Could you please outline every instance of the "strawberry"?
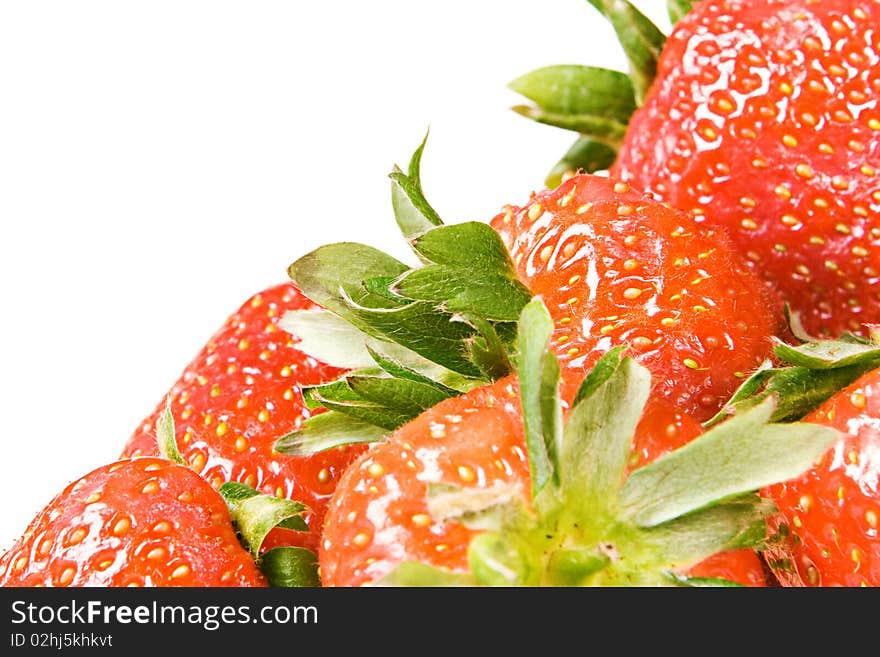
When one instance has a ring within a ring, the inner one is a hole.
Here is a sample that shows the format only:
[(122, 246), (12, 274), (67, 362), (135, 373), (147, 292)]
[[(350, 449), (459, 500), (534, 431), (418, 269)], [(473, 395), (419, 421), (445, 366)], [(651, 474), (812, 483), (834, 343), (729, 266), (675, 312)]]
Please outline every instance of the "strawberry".
[[(519, 373), (440, 402), (374, 445), (345, 472), (330, 502), (319, 557), (324, 586), (388, 585), (647, 585), (692, 583), (689, 568), (713, 569), (709, 557), (736, 551), (735, 559), (721, 562), (731, 576), (743, 549), (756, 545), (764, 535), (762, 517), (770, 509), (752, 494), (758, 479), (783, 480), (785, 471), (800, 472), (836, 435), (815, 425), (767, 425), (769, 405), (763, 405), (728, 420), (676, 450), (654, 457), (648, 440), (648, 465), (632, 467), (641, 445), (638, 436), (667, 432), (669, 415), (644, 410), (651, 389), (649, 371), (616, 349), (605, 355), (583, 383), (570, 410), (558, 398), (558, 362), (547, 349), (553, 322), (539, 298), (525, 306), (520, 331)], [(752, 553), (752, 564), (737, 574), (745, 584), (762, 585), (761, 566)]]
[(778, 513), (768, 518), (768, 525), (778, 539), (770, 543), (766, 554), (769, 564), (783, 586), (880, 586), (880, 536), (877, 531), (880, 514), (880, 484), (877, 479), (880, 468), (880, 369), (874, 368), (833, 395), (803, 419), (841, 431), (841, 436), (812, 467), (796, 478), (767, 488), (765, 494), (778, 506)]
[(120, 460), (97, 468), (67, 486), (36, 515), (24, 533), (0, 559), (0, 586), (268, 586), (267, 580), (252, 557), (239, 541), (224, 498), (193, 470), (163, 457), (142, 457)]
[(508, 248), (521, 282), (544, 300), (556, 322), (553, 347), (571, 381), (562, 396), (569, 400), (581, 377), (612, 346), (626, 344), (637, 359), (655, 373), (656, 394), (701, 421), (713, 415), (746, 375), (772, 355), (771, 338), (784, 333), (783, 304), (764, 288), (757, 276), (749, 269), (722, 231), (709, 228), (692, 215), (666, 206), (609, 177), (584, 174), (571, 177), (557, 187), (536, 192), (524, 207), (508, 207), (490, 221)]
[(724, 229), (752, 267), (787, 302), (810, 334), (831, 339), (846, 332), (867, 335), (865, 325), (880, 320), (880, 271), (877, 158), (880, 151), (880, 110), (877, 106), (880, 63), (875, 35), (880, 16), (877, 3), (854, 0), (703, 0), (674, 13), (674, 27), (666, 39), (626, 2), (593, 3), (614, 22), (632, 64), (630, 75), (574, 66), (547, 67), (518, 78), (511, 86), (537, 103), (518, 111), (537, 120), (582, 133), (558, 170), (580, 167), (609, 168), (611, 175), (676, 206), (702, 215), (704, 229)]
[[(290, 310), (312, 310), (316, 308), (290, 281), (272, 286), (248, 298), (225, 322), (185, 368), (169, 392), (178, 448), (185, 461), (217, 489), (226, 482), (241, 482), (260, 492), (302, 502), (309, 508), (305, 516), (311, 532), (275, 530), (266, 545), (297, 545), (315, 550), (326, 502), (343, 470), (363, 448), (354, 444), (303, 457), (280, 454), (274, 450), (274, 441), (297, 428), (313, 413), (303, 403), (301, 387), (334, 379), (345, 371), (317, 361), (298, 349), (299, 337), (279, 328), (279, 320)], [(122, 457), (159, 454), (156, 436), (157, 421), (165, 409), (165, 398), (132, 434), (122, 450)]]

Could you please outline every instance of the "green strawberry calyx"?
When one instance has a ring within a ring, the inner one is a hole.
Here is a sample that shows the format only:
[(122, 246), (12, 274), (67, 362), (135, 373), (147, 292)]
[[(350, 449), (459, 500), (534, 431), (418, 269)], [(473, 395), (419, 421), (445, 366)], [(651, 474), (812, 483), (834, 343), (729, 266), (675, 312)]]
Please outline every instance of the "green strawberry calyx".
[(618, 348), (608, 352), (588, 374), (563, 423), (558, 391), (560, 370), (548, 346), (553, 323), (539, 297), (525, 305), (519, 324), (519, 375), (532, 488), (529, 494), (499, 486), (475, 490), (445, 485), (428, 488), (429, 508), (434, 516), (483, 530), (469, 544), (469, 573), (449, 572), (419, 563), (404, 562), (374, 585), (386, 586), (582, 586), (731, 585), (727, 582), (690, 579), (680, 573), (717, 552), (746, 547), (760, 550), (766, 539), (765, 518), (775, 510), (773, 503), (757, 494), (762, 487), (800, 475), (839, 437), (835, 430), (812, 423), (772, 422), (776, 399), (772, 396), (722, 422), (688, 444), (637, 469), (629, 471), (633, 438), (650, 390), (650, 372)]
[(792, 333), (798, 341), (795, 345), (774, 338), (773, 350), (777, 363), (766, 361), (747, 377), (717, 414), (704, 423), (704, 427), (710, 427), (738, 411), (756, 405), (772, 395), (778, 402), (771, 417), (775, 421), (792, 421), (801, 419), (836, 392), (849, 385), (865, 373), (880, 366), (880, 340), (875, 330), (868, 326), (869, 338), (847, 333), (835, 339), (818, 339), (804, 332), (796, 314), (786, 308)]
[(340, 379), (303, 388), (304, 401), (310, 409), (323, 408), (295, 431), (278, 439), (276, 451), (300, 456), (347, 443), (374, 442), (442, 400), (503, 377), (515, 369), (518, 314), (533, 294), (519, 281), (505, 246), (493, 228), (485, 222), (470, 221), (445, 225), (423, 195), (419, 167), (427, 136), (413, 154), (406, 172), (395, 166), (391, 173), (392, 203), (397, 223), (417, 262), (408, 265), (373, 247), (349, 241), (324, 245), (294, 261), (287, 270), (294, 283), (321, 308), (287, 312), (278, 325), (299, 337), (298, 348), (322, 362), (348, 369)]
[[(667, 39), (663, 31), (627, 0), (589, 0), (590, 4), (612, 25), (628, 63), (628, 72), (622, 72), (600, 67), (571, 64), (543, 66), (517, 77), (508, 84), (509, 88), (529, 101), (515, 105), (511, 109), (531, 120), (578, 134), (576, 140), (547, 175), (545, 181), (548, 187), (556, 187), (566, 173), (578, 170), (589, 173), (605, 170), (613, 163), (632, 114), (642, 103), (656, 75), (658, 59)], [(667, 12), (673, 25), (692, 9), (693, 0), (667, 0)]]

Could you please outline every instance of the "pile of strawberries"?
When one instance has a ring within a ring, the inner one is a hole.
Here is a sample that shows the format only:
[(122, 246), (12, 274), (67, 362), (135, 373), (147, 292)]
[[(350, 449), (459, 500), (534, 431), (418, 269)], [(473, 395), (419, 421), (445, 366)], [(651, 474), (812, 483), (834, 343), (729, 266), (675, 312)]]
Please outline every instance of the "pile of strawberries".
[(537, 69), (510, 83), (529, 103), (514, 108), (526, 117), (573, 133), (573, 144), (525, 206), (505, 205), (487, 221), (444, 224), (424, 195), (419, 170), (426, 142), (391, 177), (394, 217), (414, 257), (408, 264), (364, 244), (330, 243), (291, 262), (287, 280), (256, 293), (231, 315), (122, 446), (119, 460), (86, 474), (59, 493), (0, 558), (0, 585), (10, 586), (880, 586), (880, 5), (869, 0), (670, 0), (673, 29), (667, 36), (627, 2), (591, 2), (616, 28), (631, 65), (629, 73), (568, 64)]

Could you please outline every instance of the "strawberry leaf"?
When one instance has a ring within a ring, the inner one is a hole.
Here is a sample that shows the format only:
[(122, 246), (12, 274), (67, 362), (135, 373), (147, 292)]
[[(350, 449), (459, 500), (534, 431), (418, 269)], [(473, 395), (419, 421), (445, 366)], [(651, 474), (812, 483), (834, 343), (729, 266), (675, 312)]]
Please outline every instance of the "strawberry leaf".
[(548, 66), (536, 69), (517, 78), (509, 83), (510, 88), (547, 111), (566, 115), (590, 115), (614, 119), (625, 125), (636, 108), (631, 80), (626, 74), (610, 69), (581, 65), (570, 64)]
[(760, 548), (766, 536), (765, 518), (775, 510), (774, 504), (754, 494), (746, 494), (676, 518), (639, 532), (639, 539), (660, 563), (693, 565), (713, 554), (740, 548)]
[(468, 358), (467, 343), (477, 334), (473, 326), (457, 320), (454, 315), (440, 311), (432, 301), (414, 301), (403, 307), (394, 309), (379, 309), (356, 305), (348, 299), (348, 311), (357, 323), (361, 323), (368, 327), (368, 331), (399, 344), (444, 367), (467, 377), (480, 377), (483, 371)]
[(516, 275), (508, 253), (498, 233), (486, 223), (471, 221), (435, 228), (412, 241), (413, 248), (429, 262), (458, 269), (480, 270), (480, 274), (487, 272), (514, 278)]
[(798, 365), (812, 369), (826, 369), (846, 367), (851, 365), (870, 364), (876, 365), (880, 363), (880, 346), (869, 341), (855, 338), (844, 338), (835, 340), (821, 340), (809, 342), (796, 346), (790, 345), (778, 340), (774, 346), (774, 352), (779, 358), (792, 365)]
[(159, 416), (156, 424), (157, 442), (159, 454), (179, 464), (188, 465), (181, 454), (177, 443), (174, 418), (171, 408), (171, 398), (169, 395), (166, 399), (165, 408)]
[(628, 60), (637, 103), (641, 103), (656, 74), (657, 62), (665, 42), (665, 35), (641, 12), (626, 0), (588, 0), (611, 23)]
[(581, 396), (581, 401), (572, 408), (565, 426), (560, 457), (560, 474), (563, 495), (574, 512), (584, 515), (607, 513), (616, 500), (612, 491), (618, 491), (626, 469), (632, 447), (632, 440), (649, 394), (651, 379), (650, 372), (631, 358), (619, 358), (619, 352), (612, 357), (618, 358), (617, 367), (609, 373), (603, 370), (615, 361), (610, 359), (603, 364), (600, 385), (593, 386), (590, 394)]
[(474, 268), (464, 269), (435, 265), (429, 265), (422, 268), (409, 271), (393, 283), (393, 291), (409, 299), (431, 301), (454, 313), (474, 314), (490, 320), (501, 321), (515, 321), (523, 305), (532, 296), (520, 282), (507, 276), (490, 273)]
[(313, 408), (322, 407), (338, 413), (346, 415), (354, 419), (374, 425), (386, 431), (392, 431), (410, 419), (412, 415), (406, 411), (401, 411), (385, 404), (364, 398), (349, 386), (346, 380), (320, 386), (313, 386), (308, 388), (304, 395), (307, 405)]
[(587, 136), (592, 140), (606, 144), (613, 148), (619, 147), (626, 132), (626, 124), (615, 119), (588, 114), (572, 114), (549, 111), (537, 106), (523, 105), (515, 105), (511, 109), (518, 114), (535, 122), (574, 132)]
[(272, 529), (279, 527), (301, 531), (308, 531), (309, 527), (301, 517), (306, 508), (302, 503), (261, 493), (246, 485), (236, 482), (226, 482), (220, 486), (219, 491), (226, 502), (234, 525), (241, 538), (244, 545), (255, 559), (259, 559), (261, 546), (265, 538)]
[(450, 397), (471, 388), (475, 384), (467, 385), (461, 381), (457, 381), (458, 387), (453, 387), (446, 385), (441, 381), (449, 377), (442, 377), (435, 373), (435, 378), (422, 373), (389, 355), (384, 354), (367, 344), (366, 348), (370, 356), (381, 369), (390, 375), (397, 378), (417, 382), (433, 388), (446, 397)]
[(509, 352), (516, 337), (515, 329), (506, 331), (505, 327), (513, 326), (513, 323), (493, 323), (472, 315), (460, 315), (460, 320), (469, 324), (477, 331), (472, 339), (468, 340), (465, 345), (470, 361), (476, 365), (485, 381), (492, 381), (501, 378), (511, 372), (513, 367), (510, 360)]
[(400, 378), (409, 378), (433, 385), (447, 392), (468, 390), (481, 382), (463, 377), (437, 364), (394, 342), (373, 338), (337, 315), (324, 309), (286, 311), (277, 325), (298, 338), (296, 348), (322, 362), (345, 369), (374, 370), (376, 365), (393, 376)]
[(374, 364), (365, 344), (369, 336), (359, 329), (339, 316), (324, 309), (317, 308), (288, 311), (278, 320), (278, 327), (297, 337), (296, 348), (322, 362), (336, 367), (349, 369), (354, 368), (369, 367)]
[(333, 312), (368, 334), (381, 337), (350, 308), (352, 304), (367, 308), (392, 308), (396, 305), (387, 298), (368, 289), (364, 284), (365, 280), (381, 277), (396, 278), (408, 269), (405, 264), (370, 246), (349, 242), (342, 242), (322, 246), (301, 257), (289, 266), (288, 274), (306, 296), (321, 306)]
[(320, 587), (320, 582), (317, 557), (314, 552), (305, 548), (290, 546), (282, 546), (273, 548), (265, 552), (260, 558), (259, 567), (272, 587)]
[(346, 378), (346, 382), (353, 392), (361, 398), (397, 411), (411, 419), (450, 396), (449, 394), (432, 385), (413, 380), (388, 377), (378, 377), (351, 375)]
[(336, 411), (327, 411), (312, 416), (305, 421), (302, 427), (279, 438), (273, 447), (280, 453), (296, 456), (307, 456), (342, 445), (380, 441), (387, 435), (388, 430), (376, 425)]
[(667, 0), (667, 11), (672, 25), (674, 25), (692, 10), (693, 0)]
[(557, 65), (536, 69), (510, 82), (508, 86), (514, 91), (532, 101), (534, 105), (517, 105), (511, 109), (536, 121), (575, 131), (601, 142), (618, 145), (624, 134), (629, 120), (636, 107), (633, 85), (629, 76), (618, 71), (582, 65)]
[(641, 527), (652, 527), (731, 497), (757, 490), (764, 486), (792, 478), (804, 471), (838, 438), (838, 431), (812, 423), (768, 424), (775, 407), (775, 400), (771, 397), (719, 424), (688, 444), (634, 471), (626, 481), (621, 491), (619, 503), (623, 515)]
[[(287, 273), (308, 298), (376, 341), (397, 344), (430, 362), (466, 378), (493, 380), (511, 371), (507, 352), (516, 330), (503, 327), (504, 323), (514, 324), (523, 305), (532, 297), (529, 290), (519, 281), (500, 236), (485, 222), (469, 222), (447, 226), (425, 214), (420, 220), (407, 211), (398, 220), (423, 266), (412, 268), (370, 246), (345, 241), (320, 247), (289, 265)], [(408, 175), (398, 171), (393, 177), (414, 209), (424, 210), (428, 206), (421, 192), (419, 169), (424, 140), (411, 159)], [(360, 347), (334, 351), (325, 338), (316, 338), (314, 322), (290, 320), (294, 327), (307, 330), (306, 347), (327, 351), (335, 362), (363, 362)], [(333, 335), (351, 338), (359, 334), (334, 327)]]
[(801, 419), (837, 391), (855, 381), (860, 375), (879, 364), (867, 359), (850, 366), (825, 369), (812, 369), (802, 366), (774, 368), (763, 366), (746, 379), (717, 414), (705, 422), (703, 426), (709, 428), (728, 417), (760, 403), (769, 397), (775, 397), (778, 401), (770, 420), (777, 422), (789, 422)]
[(425, 198), (420, 181), (420, 163), (428, 135), (427, 133), (421, 144), (412, 155), (406, 175), (399, 167), (395, 166), (389, 176), (392, 181), (392, 206), (397, 223), (405, 238), (410, 239), (417, 237), (432, 228), (443, 224), (441, 219)]
[(518, 365), (525, 437), (529, 458), (533, 498), (552, 480), (557, 487), (559, 483), (558, 453), (562, 434), (562, 418), (559, 391), (560, 370), (558, 362), (548, 348), (554, 325), (545, 305), (540, 298), (535, 298), (524, 307), (520, 316), (518, 344), (519, 348)]
[(618, 345), (607, 352), (600, 358), (583, 379), (573, 400), (572, 405), (575, 406), (588, 398), (618, 370), (621, 364), (621, 360), (626, 349), (626, 345)]

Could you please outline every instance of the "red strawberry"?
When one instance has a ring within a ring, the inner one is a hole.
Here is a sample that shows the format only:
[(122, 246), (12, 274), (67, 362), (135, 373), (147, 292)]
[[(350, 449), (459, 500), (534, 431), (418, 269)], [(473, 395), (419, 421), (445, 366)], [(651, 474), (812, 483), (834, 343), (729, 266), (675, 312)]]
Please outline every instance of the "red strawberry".
[[(648, 371), (625, 358), (610, 375), (577, 396), (561, 441), (552, 442), (553, 464), (544, 478), (523, 420), (527, 417), (519, 379), (514, 375), (441, 402), (397, 430), (384, 442), (374, 444), (344, 474), (328, 508), (319, 559), (324, 586), (390, 585), (553, 584), (654, 584), (676, 582), (676, 576), (724, 577), (745, 585), (764, 586), (762, 561), (739, 540), (753, 523), (753, 506), (724, 536), (707, 539), (714, 531), (691, 514), (688, 521), (662, 516), (680, 529), (692, 521), (702, 527), (694, 537), (701, 549), (694, 553), (685, 532), (663, 532), (661, 522), (627, 519), (625, 499), (656, 496), (665, 504), (670, 495), (656, 479), (639, 494), (626, 489), (635, 479), (650, 479), (653, 465), (666, 469), (661, 477), (668, 482), (675, 478), (668, 464), (688, 461), (682, 449), (668, 454), (667, 446), (655, 447), (661, 434), (697, 447), (695, 451), (719, 455), (735, 441), (763, 431), (761, 423), (694, 438), (701, 429), (670, 410), (665, 402), (643, 406), (650, 387)], [(714, 470), (706, 482), (727, 477), (699, 457), (699, 468)], [(738, 459), (735, 448), (722, 457), (729, 464)], [(703, 513), (727, 513), (719, 508), (699, 505)], [(652, 463), (635, 469), (640, 454)], [(546, 481), (536, 493), (536, 471)], [(700, 487), (695, 479), (687, 479), (689, 488)]]
[[(314, 550), (317, 546), (316, 527), (320, 527), (326, 503), (344, 469), (364, 448), (356, 444), (332, 449), (306, 457), (281, 454), (274, 450), (275, 440), (298, 428), (311, 414), (302, 401), (301, 387), (335, 379), (344, 371), (317, 361), (296, 348), (300, 339), (277, 326), (286, 311), (316, 308), (290, 281), (255, 294), (233, 313), (187, 366), (169, 392), (178, 448), (185, 461), (218, 489), (225, 481), (241, 482), (261, 492), (302, 502), (310, 510), (303, 516), (313, 531), (308, 533), (276, 529), (266, 545), (297, 544)], [(123, 449), (122, 456), (157, 454), (156, 422), (165, 409), (165, 398), (134, 432)]]
[(569, 399), (581, 378), (603, 353), (617, 345), (627, 345), (636, 358), (655, 374), (656, 393), (701, 421), (713, 415), (747, 375), (772, 354), (771, 337), (783, 332), (784, 317), (780, 300), (765, 292), (761, 283), (740, 258), (722, 231), (709, 228), (692, 215), (660, 203), (633, 190), (628, 185), (606, 177), (582, 174), (568, 179), (554, 189), (537, 192), (524, 207), (510, 207), (490, 221), (507, 246), (521, 281), (536, 295), (542, 296), (556, 322), (552, 347), (561, 362), (569, 391), (562, 396)]
[(848, 332), (866, 335), (865, 324), (880, 321), (880, 223), (876, 220), (880, 209), (880, 106), (880, 46), (876, 38), (880, 9), (876, 3), (851, 0), (701, 0), (678, 20), (667, 37), (626, 3), (592, 3), (614, 23), (631, 65), (631, 75), (577, 66), (544, 67), (511, 83), (538, 106), (518, 109), (525, 115), (582, 134), (560, 167), (609, 168), (611, 175), (678, 207), (705, 215), (704, 225), (727, 230), (737, 248), (764, 280), (773, 285), (799, 316), (808, 334), (832, 338)]
[(99, 467), (66, 487), (34, 518), (24, 533), (0, 559), (0, 586), (267, 586), (267, 581), (251, 556), (239, 542), (224, 498), (191, 469), (161, 457), (144, 457), (122, 460)]
[(864, 374), (852, 384), (836, 393), (803, 420), (838, 429), (843, 435), (812, 468), (793, 480), (768, 488), (764, 493), (778, 505), (779, 513), (769, 519), (770, 528), (778, 533), (778, 541), (771, 543), (767, 552), (768, 562), (781, 583), (786, 586), (880, 586), (880, 459), (880, 368)]

